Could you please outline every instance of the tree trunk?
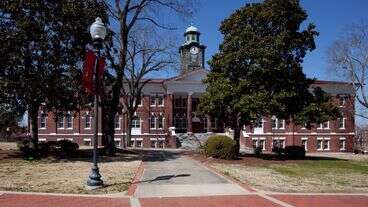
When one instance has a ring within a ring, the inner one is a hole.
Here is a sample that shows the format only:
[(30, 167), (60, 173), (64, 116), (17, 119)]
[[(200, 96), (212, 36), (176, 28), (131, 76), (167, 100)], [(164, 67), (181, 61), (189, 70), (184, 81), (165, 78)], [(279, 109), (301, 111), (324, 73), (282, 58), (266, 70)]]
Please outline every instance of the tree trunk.
[(127, 119), (127, 126), (126, 133), (125, 146), (128, 147), (129, 145), (129, 143), (131, 139), (132, 122), (132, 116), (129, 116), (128, 114)]
[(240, 148), (240, 138), (241, 128), (238, 126), (234, 128), (234, 135), (235, 147), (234, 145), (236, 153), (239, 154)]
[(32, 139), (32, 143), (34, 148), (37, 153), (38, 151), (38, 114), (39, 106), (37, 105), (33, 105), (29, 107), (29, 114), (28, 114), (30, 118), (30, 131)]
[[(115, 114), (113, 109), (110, 109), (110, 110), (107, 114), (105, 121), (105, 130), (106, 142), (107, 142), (105, 147), (108, 155), (112, 156), (115, 154), (116, 150), (115, 141), (114, 142), (115, 127)], [(112, 115), (113, 113), (114, 115)]]

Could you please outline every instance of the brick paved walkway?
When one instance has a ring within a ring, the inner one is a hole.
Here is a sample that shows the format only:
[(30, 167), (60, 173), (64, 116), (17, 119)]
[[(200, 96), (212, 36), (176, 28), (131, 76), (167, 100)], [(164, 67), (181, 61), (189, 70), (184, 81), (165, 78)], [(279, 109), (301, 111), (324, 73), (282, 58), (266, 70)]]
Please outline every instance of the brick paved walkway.
[[(279, 195), (275, 194), (269, 195), (261, 195), (258, 193), (253, 193), (248, 195), (220, 196), (183, 197), (162, 197), (142, 198), (128, 197), (120, 198), (98, 197), (59, 196), (53, 195), (46, 195), (14, 194), (7, 193), (0, 195), (0, 206), (3, 207), (84, 207), (146, 207), (188, 207), (368, 207), (368, 195), (299, 195), (285, 194)], [(269, 200), (269, 198), (278, 199), (276, 200)]]

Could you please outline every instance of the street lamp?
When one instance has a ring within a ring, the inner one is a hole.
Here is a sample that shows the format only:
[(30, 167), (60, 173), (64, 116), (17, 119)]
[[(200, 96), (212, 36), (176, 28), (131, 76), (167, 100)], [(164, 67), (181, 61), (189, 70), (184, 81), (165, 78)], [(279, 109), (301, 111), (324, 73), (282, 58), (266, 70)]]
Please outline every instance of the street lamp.
[(90, 28), (90, 33), (93, 41), (94, 51), (96, 55), (95, 65), (93, 73), (94, 75), (94, 123), (93, 158), (93, 162), (90, 173), (89, 178), (87, 181), (87, 185), (92, 188), (97, 188), (102, 186), (103, 184), (97, 163), (97, 159), (98, 153), (97, 155), (98, 137), (98, 90), (99, 86), (98, 85), (99, 81), (98, 74), (98, 61), (100, 57), (100, 49), (101, 51), (103, 41), (106, 35), (106, 29), (101, 19), (102, 18), (97, 17), (95, 21)]

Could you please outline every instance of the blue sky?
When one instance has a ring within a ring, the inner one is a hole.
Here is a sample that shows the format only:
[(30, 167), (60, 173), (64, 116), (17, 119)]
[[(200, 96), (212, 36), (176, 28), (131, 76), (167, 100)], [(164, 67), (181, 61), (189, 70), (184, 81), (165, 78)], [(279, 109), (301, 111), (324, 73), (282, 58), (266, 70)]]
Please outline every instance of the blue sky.
[[(307, 22), (313, 22), (316, 26), (321, 35), (316, 40), (317, 48), (306, 56), (303, 66), (304, 66), (304, 70), (308, 77), (315, 77), (319, 79), (327, 80), (336, 79), (327, 70), (328, 66), (326, 58), (326, 49), (338, 38), (345, 27), (350, 24), (364, 19), (368, 19), (368, 0), (301, 0), (302, 7), (306, 10), (309, 16)], [(260, 2), (255, 0), (201, 0), (201, 5), (197, 14), (191, 19), (181, 28), (184, 28), (192, 22), (196, 26), (197, 26), (202, 34), (201, 39), (202, 43), (207, 46), (206, 56), (206, 60), (209, 60), (213, 54), (217, 52), (218, 46), (222, 40), (222, 36), (218, 29), (221, 21), (230, 15), (237, 9), (249, 2)]]

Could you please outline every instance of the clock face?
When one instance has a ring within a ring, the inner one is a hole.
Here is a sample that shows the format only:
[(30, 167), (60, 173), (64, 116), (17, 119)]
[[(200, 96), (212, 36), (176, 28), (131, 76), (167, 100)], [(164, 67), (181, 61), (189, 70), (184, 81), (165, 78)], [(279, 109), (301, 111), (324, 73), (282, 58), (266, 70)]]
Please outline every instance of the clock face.
[(190, 48), (190, 53), (193, 54), (198, 54), (199, 53), (199, 49), (198, 48), (193, 46), (193, 47)]

